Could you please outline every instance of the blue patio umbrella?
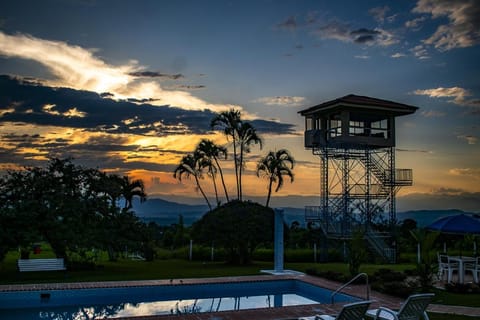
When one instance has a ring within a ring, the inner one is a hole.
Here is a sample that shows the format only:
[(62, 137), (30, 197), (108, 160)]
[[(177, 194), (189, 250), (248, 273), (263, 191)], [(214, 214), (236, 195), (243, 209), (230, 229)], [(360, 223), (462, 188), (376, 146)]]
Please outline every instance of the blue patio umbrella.
[[(427, 229), (434, 230), (444, 233), (455, 234), (471, 234), (480, 235), (480, 217), (476, 215), (459, 214), (445, 217), (438, 219), (426, 227)], [(474, 246), (473, 250), (475, 255), (477, 250), (476, 246), (476, 242), (474, 240), (473, 246)], [(446, 245), (444, 242), (444, 252), (446, 252)]]
[(435, 221), (426, 227), (427, 229), (439, 231), (443, 233), (462, 234), (480, 234), (480, 219), (473, 215), (462, 214), (458, 214), (441, 218)]

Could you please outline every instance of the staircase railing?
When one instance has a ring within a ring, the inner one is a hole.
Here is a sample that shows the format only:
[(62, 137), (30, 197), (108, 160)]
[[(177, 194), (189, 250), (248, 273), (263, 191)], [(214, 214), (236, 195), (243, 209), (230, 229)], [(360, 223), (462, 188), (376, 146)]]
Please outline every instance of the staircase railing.
[(341, 286), (337, 289), (331, 294), (331, 304), (335, 303), (334, 302), (334, 298), (338, 293), (357, 279), (361, 277), (365, 277), (366, 281), (366, 300), (369, 300), (370, 298), (370, 288), (369, 284), (368, 275), (367, 273), (359, 273), (349, 281)]
[(366, 238), (368, 242), (375, 251), (387, 261), (391, 263), (395, 263), (395, 250), (389, 246), (371, 231), (367, 231), (365, 234), (365, 238)]
[(392, 168), (393, 172), (393, 176), (390, 176), (385, 168), (385, 162), (381, 159), (377, 159), (374, 157), (370, 157), (370, 160), (368, 162), (366, 157), (360, 157), (361, 160), (365, 165), (375, 176), (384, 186), (408, 186), (412, 185), (412, 169), (404, 169)]

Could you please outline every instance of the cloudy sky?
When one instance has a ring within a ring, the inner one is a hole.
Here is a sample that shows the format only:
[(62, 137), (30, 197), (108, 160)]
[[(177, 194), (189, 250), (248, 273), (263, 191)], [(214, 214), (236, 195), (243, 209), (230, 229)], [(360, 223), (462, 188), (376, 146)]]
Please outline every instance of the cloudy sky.
[[(201, 138), (209, 138), (221, 144), (227, 143), (222, 136), (209, 130), (209, 123), (215, 112), (236, 108), (241, 110), (243, 118), (252, 121), (264, 140), (264, 150), (254, 147), (248, 159), (244, 193), (253, 198), (266, 196), (266, 183), (255, 176), (254, 171), (257, 159), (270, 150), (289, 149), (297, 160), (294, 184), (287, 183), (275, 196), (279, 204), (284, 196), (293, 207), (311, 203), (292, 196), (319, 196), (319, 159), (303, 147), (303, 120), (298, 111), (322, 102), (353, 93), (419, 106), (417, 113), (397, 119), (397, 168), (413, 168), (415, 183), (399, 193), (399, 203), (406, 208), (436, 208), (445, 206), (480, 211), (480, 21), (480, 2), (473, 0), (361, 1), (117, 1), (73, 0), (26, 1), (19, 0), (0, 2), (0, 170), (15, 169), (25, 165), (43, 165), (49, 157), (73, 157), (76, 163), (144, 179), (149, 196), (175, 200), (180, 196), (199, 197), (192, 181), (176, 182), (171, 173), (184, 154), (192, 151)], [(231, 163), (223, 163), (228, 176), (232, 178)]]

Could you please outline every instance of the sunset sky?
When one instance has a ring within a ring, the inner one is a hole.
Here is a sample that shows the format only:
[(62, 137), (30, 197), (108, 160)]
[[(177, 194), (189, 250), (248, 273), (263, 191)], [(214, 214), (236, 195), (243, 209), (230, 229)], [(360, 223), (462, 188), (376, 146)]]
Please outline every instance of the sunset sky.
[[(182, 156), (192, 151), (201, 138), (209, 138), (220, 144), (228, 143), (223, 136), (210, 130), (209, 125), (214, 113), (234, 108), (241, 110), (243, 119), (252, 121), (264, 141), (264, 148), (253, 147), (248, 159), (244, 181), (244, 195), (263, 202), (267, 192), (267, 182), (255, 176), (256, 161), (270, 150), (289, 149), (296, 160), (294, 183), (287, 181), (282, 189), (273, 195), (272, 205), (295, 206), (318, 203), (320, 160), (303, 147), (304, 121), (297, 111), (349, 94), (363, 95), (418, 106), (416, 114), (397, 118), (397, 168), (413, 168), (414, 186), (402, 190), (398, 196), (399, 209), (454, 208), (480, 212), (480, 1), (471, 0), (365, 1), (126, 1), (74, 0), (27, 1), (17, 0), (0, 2), (0, 170), (17, 169), (27, 165), (43, 166), (48, 157), (74, 157), (74, 163), (143, 179), (149, 196), (170, 200), (203, 203), (192, 180), (175, 181), (172, 173)], [(232, 162), (222, 162), (232, 194), (234, 189)], [(202, 180), (212, 198), (213, 194), (209, 181)]]

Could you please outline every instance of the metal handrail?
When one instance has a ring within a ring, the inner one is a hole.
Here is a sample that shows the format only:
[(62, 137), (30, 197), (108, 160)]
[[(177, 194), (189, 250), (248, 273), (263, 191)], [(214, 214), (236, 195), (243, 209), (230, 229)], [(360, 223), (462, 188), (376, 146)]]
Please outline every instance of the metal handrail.
[(369, 285), (368, 274), (366, 273), (359, 273), (349, 281), (340, 287), (331, 294), (331, 304), (333, 304), (335, 295), (337, 294), (343, 289), (357, 279), (362, 276), (365, 276), (366, 280), (366, 300), (369, 300), (370, 298), (370, 289)]

